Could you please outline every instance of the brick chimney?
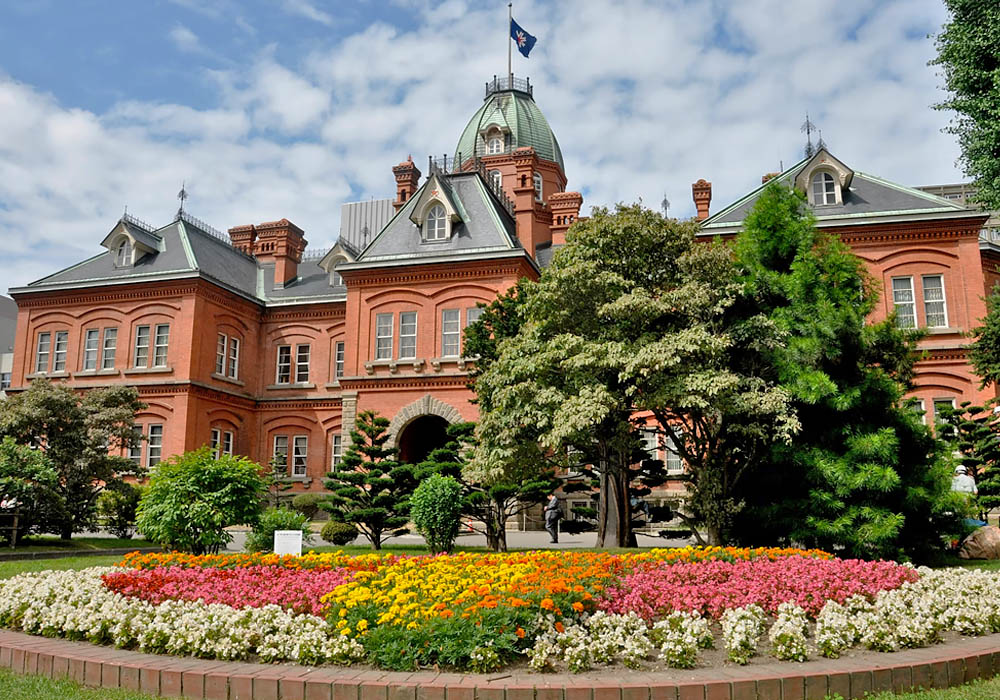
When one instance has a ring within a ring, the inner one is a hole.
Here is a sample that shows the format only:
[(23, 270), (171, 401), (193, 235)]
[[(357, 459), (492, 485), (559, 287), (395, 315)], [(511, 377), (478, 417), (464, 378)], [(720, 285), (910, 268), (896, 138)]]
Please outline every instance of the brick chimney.
[(708, 218), (709, 214), (709, 208), (712, 195), (712, 184), (703, 179), (700, 179), (692, 185), (692, 194), (697, 210), (697, 220), (702, 221)]
[(397, 199), (392, 203), (397, 212), (413, 195), (419, 186), (419, 181), (421, 173), (412, 161), (412, 157), (409, 155), (407, 160), (392, 168), (397, 184)]
[(552, 233), (552, 245), (560, 245), (565, 243), (565, 235), (567, 230), (579, 217), (579, 211), (583, 201), (582, 195), (577, 192), (559, 192), (551, 195), (549, 201), (552, 217), (551, 233)]
[(544, 203), (536, 200), (533, 176), (537, 169), (538, 160), (536, 152), (530, 147), (522, 147), (514, 150), (512, 154), (515, 167), (513, 198), (517, 236), (525, 250), (534, 258), (537, 247), (551, 243), (551, 214), (547, 211)]
[(254, 243), (257, 235), (255, 227), (251, 224), (238, 226), (229, 229), (228, 232), (232, 242), (233, 247), (249, 255), (253, 254)]
[[(297, 276), (297, 266), (301, 261), (307, 243), (303, 230), (284, 218), (278, 221), (261, 223), (251, 227), (258, 238), (253, 244), (252, 254), (262, 263), (273, 262), (275, 266), (274, 279), (274, 286), (279, 289)], [(238, 235), (245, 226), (236, 227)]]

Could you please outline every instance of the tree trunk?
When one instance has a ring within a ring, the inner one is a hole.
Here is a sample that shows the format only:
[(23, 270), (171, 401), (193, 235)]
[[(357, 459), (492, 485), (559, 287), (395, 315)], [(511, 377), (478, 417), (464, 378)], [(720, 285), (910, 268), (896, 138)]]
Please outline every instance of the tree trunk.
[(617, 465), (613, 465), (606, 456), (601, 459), (600, 472), (600, 500), (598, 512), (597, 548), (622, 548), (628, 545), (631, 530), (629, 513), (627, 473)]
[(498, 552), (507, 552), (506, 529), (506, 522), (504, 516), (504, 510), (501, 504), (489, 503), (487, 506), (487, 514), (484, 520), (486, 532), (487, 546), (491, 551)]
[(62, 524), (60, 532), (60, 538), (63, 540), (71, 540), (73, 531), (72, 524), (71, 522), (67, 522)]

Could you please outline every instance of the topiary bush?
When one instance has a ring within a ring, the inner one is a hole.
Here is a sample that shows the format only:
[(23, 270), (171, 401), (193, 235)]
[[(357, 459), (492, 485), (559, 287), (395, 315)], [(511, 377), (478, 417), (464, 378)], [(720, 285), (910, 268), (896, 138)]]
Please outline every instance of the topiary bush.
[(98, 498), (97, 505), (97, 512), (103, 524), (104, 529), (110, 532), (119, 538), (129, 539), (134, 535), (136, 527), (136, 512), (143, 493), (141, 487), (128, 483), (122, 482), (105, 489)]
[(451, 552), (459, 530), (462, 507), (462, 486), (457, 480), (450, 476), (435, 474), (421, 482), (411, 497), (411, 517), (417, 529), (424, 537), (432, 553)]
[(328, 499), (328, 495), (320, 493), (303, 493), (295, 496), (291, 502), (291, 507), (295, 510), (305, 515), (308, 520), (314, 520), (320, 511), (320, 504)]
[(172, 457), (158, 464), (137, 510), (136, 527), (148, 540), (176, 550), (198, 554), (215, 553), (233, 539), (225, 528), (234, 525), (256, 525), (260, 517), (261, 503), (266, 488), (259, 465), (243, 457), (223, 455), (216, 459), (208, 446)]
[(274, 531), (279, 530), (301, 530), (303, 534), (303, 545), (311, 543), (312, 533), (308, 525), (308, 518), (303, 514), (284, 507), (278, 508), (269, 508), (262, 514), (258, 523), (248, 535), (245, 544), (246, 551), (253, 552), (272, 551), (274, 546)]
[(330, 520), (323, 526), (320, 537), (325, 541), (335, 545), (341, 546), (349, 544), (354, 541), (358, 534), (356, 527), (352, 524), (340, 522), (335, 520)]

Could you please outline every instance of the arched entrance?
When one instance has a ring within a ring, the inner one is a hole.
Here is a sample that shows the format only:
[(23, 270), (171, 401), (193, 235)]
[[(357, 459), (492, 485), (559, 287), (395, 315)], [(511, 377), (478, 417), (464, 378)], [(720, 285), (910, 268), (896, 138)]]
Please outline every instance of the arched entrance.
[(448, 440), (446, 432), (449, 422), (441, 416), (433, 415), (424, 415), (414, 419), (405, 426), (399, 434), (397, 440), (399, 461), (411, 464), (416, 464), (425, 460), (432, 451), (444, 446)]

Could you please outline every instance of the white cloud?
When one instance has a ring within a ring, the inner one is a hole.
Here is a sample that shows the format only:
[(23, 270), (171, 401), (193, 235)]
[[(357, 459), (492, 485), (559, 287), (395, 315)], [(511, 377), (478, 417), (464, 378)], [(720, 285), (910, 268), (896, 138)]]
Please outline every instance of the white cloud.
[(168, 36), (172, 43), (182, 52), (198, 52), (201, 48), (198, 36), (188, 28), (181, 24), (177, 24), (169, 31)]
[(328, 13), (319, 9), (312, 3), (307, 0), (284, 0), (283, 5), (285, 11), (291, 14), (300, 16), (330, 26), (334, 24), (334, 18)]
[[(222, 71), (204, 71), (219, 96), (212, 108), (126, 100), (99, 114), (63, 105), (37, 88), (0, 76), (0, 240), (13, 259), (0, 285), (19, 285), (91, 255), (126, 203), (135, 215), (161, 225), (176, 211), (175, 193), (184, 179), (191, 194), (188, 210), (219, 227), (287, 217), (304, 228), (312, 245), (330, 245), (336, 237), (342, 201), (395, 194), (390, 167), (412, 154), (421, 170), (428, 154), (451, 153), (468, 118), (482, 102), (484, 80), (506, 70), (505, 15), (495, 9), (456, 0), (435, 4), (400, 0), (418, 20), (402, 29), (376, 22), (329, 45), (314, 45), (296, 61), (268, 46)], [(540, 39), (529, 60), (514, 54), (516, 74), (531, 74), (536, 99), (561, 143), (571, 188), (585, 191), (585, 207), (638, 199), (655, 208), (666, 192), (676, 216), (693, 215), (690, 184), (702, 176), (714, 183), (713, 212), (760, 184), (760, 175), (799, 160), (804, 140), (798, 129), (807, 110), (835, 154), (854, 168), (908, 184), (960, 181), (954, 137), (941, 133), (949, 117), (929, 107), (943, 97), (932, 67), (933, 42), (925, 37), (945, 20), (943, 8), (920, 0), (862, 0), (849, 6), (766, 0), (738, 3), (623, 1), (614, 3), (523, 4), (516, 19)], [(303, 15), (303, 6), (329, 16), (309, 3), (286, 3), (285, 10)], [(193, 9), (204, 9), (197, 0), (176, 0)]]

